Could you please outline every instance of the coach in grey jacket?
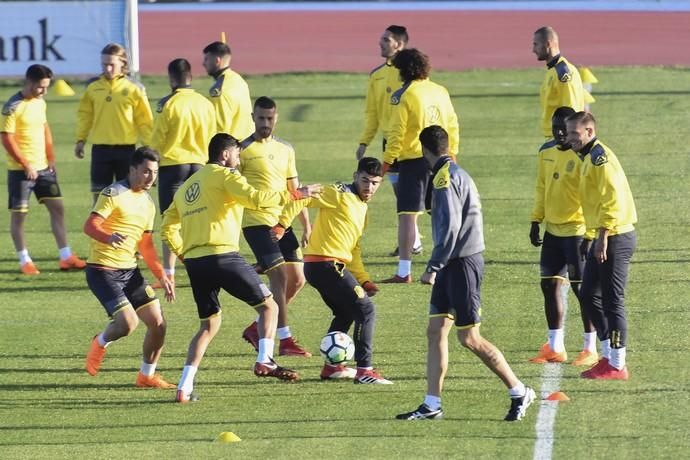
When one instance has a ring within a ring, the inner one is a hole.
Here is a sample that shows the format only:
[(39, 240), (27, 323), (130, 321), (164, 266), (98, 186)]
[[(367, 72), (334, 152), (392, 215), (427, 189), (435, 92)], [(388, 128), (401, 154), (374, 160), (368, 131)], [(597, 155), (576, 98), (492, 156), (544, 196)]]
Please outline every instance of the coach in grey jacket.
[(524, 385), (515, 375), (499, 349), (480, 335), (480, 288), (483, 275), (484, 262), (482, 254), (484, 247), (481, 206), (477, 189), (470, 175), (457, 165), (449, 155), (448, 133), (440, 126), (430, 126), (421, 131), (420, 138), (424, 158), (432, 169), (432, 186), (431, 209), (434, 248), (426, 270), (421, 279), (421, 283), (433, 285), (431, 296), (427, 334), (428, 339), (427, 372), (427, 392), (423, 404), (413, 411), (397, 415), (398, 419), (410, 420), (439, 418), (443, 416), (441, 405), (441, 394), (448, 365), (448, 335), (454, 323), (460, 343), (481, 359), (506, 385), (511, 399), (511, 406), (504, 420), (509, 421), (521, 420), (536, 396), (534, 390)]

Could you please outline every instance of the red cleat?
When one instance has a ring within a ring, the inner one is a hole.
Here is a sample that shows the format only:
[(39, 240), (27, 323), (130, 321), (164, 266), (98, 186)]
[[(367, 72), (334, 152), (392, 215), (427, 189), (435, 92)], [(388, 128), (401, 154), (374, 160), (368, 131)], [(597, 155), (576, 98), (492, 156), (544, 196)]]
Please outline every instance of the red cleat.
[(408, 275), (404, 277), (401, 277), (396, 274), (390, 278), (379, 281), (379, 283), (386, 284), (410, 284), (412, 281), (411, 275)]
[(590, 375), (594, 372), (599, 372), (599, 369), (607, 367), (609, 364), (609, 362), (607, 358), (602, 357), (596, 364), (587, 370), (581, 373), (581, 377), (584, 378), (591, 378)]
[(258, 326), (255, 320), (254, 322), (245, 329), (242, 334), (242, 338), (250, 344), (251, 344), (254, 349), (258, 352), (258, 343), (259, 341)]
[(593, 368), (586, 377), (584, 372), (581, 374), (583, 378), (593, 379), (610, 380), (629, 380), (629, 375), (626, 365), (622, 369), (618, 369), (612, 366), (608, 362), (604, 365)]
[(323, 380), (353, 379), (356, 375), (356, 370), (352, 368), (347, 367), (343, 364), (333, 365), (325, 364), (320, 374), (320, 378)]
[(256, 362), (254, 366), (254, 374), (258, 377), (274, 377), (280, 380), (289, 381), (294, 381), (299, 379), (298, 373), (290, 369), (282, 367), (273, 362), (265, 363), (260, 363)]
[(279, 349), (279, 356), (298, 356), (308, 358), (312, 356), (312, 354), (303, 348), (292, 336), (288, 338), (280, 340)]

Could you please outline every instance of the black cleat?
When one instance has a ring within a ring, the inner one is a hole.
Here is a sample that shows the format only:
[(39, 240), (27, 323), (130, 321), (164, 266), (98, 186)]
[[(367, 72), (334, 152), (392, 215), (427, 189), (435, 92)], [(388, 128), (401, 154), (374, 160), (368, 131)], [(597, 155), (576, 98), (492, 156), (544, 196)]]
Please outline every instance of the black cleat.
[(536, 398), (536, 395), (533, 389), (529, 387), (525, 387), (525, 395), (521, 397), (511, 398), (511, 406), (507, 414), (504, 419), (506, 421), (518, 421), (522, 419), (525, 415), (528, 407), (533, 403)]
[(401, 420), (412, 420), (435, 419), (439, 419), (443, 418), (443, 412), (442, 408), (435, 410), (430, 409), (426, 404), (422, 404), (415, 410), (411, 412), (396, 415), (396, 419)]

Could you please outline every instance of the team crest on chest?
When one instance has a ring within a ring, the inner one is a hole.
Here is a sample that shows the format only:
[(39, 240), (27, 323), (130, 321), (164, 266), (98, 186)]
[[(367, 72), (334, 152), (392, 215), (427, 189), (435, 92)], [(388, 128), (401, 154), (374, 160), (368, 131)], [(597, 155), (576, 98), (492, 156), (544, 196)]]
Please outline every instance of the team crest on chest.
[(566, 172), (570, 173), (574, 170), (575, 166), (575, 164), (574, 160), (570, 160), (566, 165)]

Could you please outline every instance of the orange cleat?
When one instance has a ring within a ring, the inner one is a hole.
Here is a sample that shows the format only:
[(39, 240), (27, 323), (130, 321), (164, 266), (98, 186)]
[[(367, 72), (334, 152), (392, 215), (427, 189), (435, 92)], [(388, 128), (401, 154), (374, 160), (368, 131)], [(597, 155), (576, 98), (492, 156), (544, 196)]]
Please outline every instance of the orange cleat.
[(379, 281), (379, 283), (386, 284), (410, 284), (412, 281), (411, 275), (408, 275), (404, 277), (399, 276), (396, 274), (390, 278)]
[(40, 272), (34, 264), (33, 262), (28, 262), (22, 265), (21, 266), (21, 272), (26, 275), (32, 276), (40, 274)]
[(136, 381), (135, 386), (142, 388), (154, 388), (169, 389), (176, 388), (176, 386), (166, 381), (157, 373), (151, 376), (146, 376), (139, 371)]
[(289, 381), (295, 381), (299, 379), (298, 373), (290, 369), (284, 368), (276, 364), (275, 362), (261, 363), (256, 362), (254, 366), (254, 374), (258, 377), (274, 377), (280, 380)]
[(310, 352), (304, 349), (292, 336), (288, 338), (280, 340), (279, 349), (279, 356), (298, 356), (308, 358), (312, 356)]
[(106, 353), (106, 347), (101, 347), (98, 341), (97, 336), (94, 336), (91, 342), (90, 348), (87, 354), (85, 364), (85, 368), (88, 374), (95, 376), (98, 372), (100, 368)]
[(572, 365), (577, 366), (585, 366), (590, 367), (594, 365), (598, 362), (599, 358), (597, 352), (593, 352), (584, 350), (579, 353), (577, 357), (572, 363)]
[(541, 364), (549, 362), (552, 363), (561, 363), (567, 361), (567, 354), (565, 351), (561, 352), (556, 352), (551, 349), (548, 343), (544, 343), (540, 349), (538, 354), (533, 358), (529, 359), (530, 362), (535, 363)]
[(74, 254), (66, 259), (59, 261), (59, 268), (61, 271), (76, 270), (83, 270), (86, 266), (86, 262), (81, 259)]

